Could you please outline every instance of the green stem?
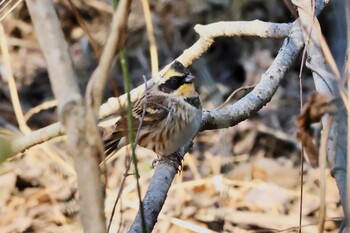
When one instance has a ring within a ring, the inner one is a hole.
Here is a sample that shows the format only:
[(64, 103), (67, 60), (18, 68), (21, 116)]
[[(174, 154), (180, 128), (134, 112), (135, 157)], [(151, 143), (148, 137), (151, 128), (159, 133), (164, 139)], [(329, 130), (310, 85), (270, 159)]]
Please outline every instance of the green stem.
[(141, 191), (139, 181), (138, 162), (137, 157), (135, 152), (136, 146), (134, 127), (134, 122), (132, 114), (131, 101), (131, 97), (130, 92), (132, 88), (131, 87), (131, 81), (128, 70), (128, 65), (127, 65), (125, 49), (124, 48), (119, 52), (119, 56), (122, 69), (124, 84), (125, 91), (127, 94), (127, 99), (128, 105), (127, 110), (128, 134), (128, 138), (131, 145), (132, 151), (131, 150), (132, 156), (132, 158), (134, 166), (136, 179), (137, 189), (139, 200), (140, 209), (143, 232), (146, 233), (146, 229), (144, 212), (141, 195)]
[[(135, 142), (134, 122), (132, 114), (132, 108), (131, 97), (130, 92), (132, 88), (131, 85), (131, 79), (128, 70), (128, 66), (126, 58), (126, 53), (124, 48), (122, 48), (119, 53), (119, 57), (122, 69), (124, 86), (125, 91), (127, 94), (127, 101), (128, 105), (127, 110), (128, 134), (128, 139), (131, 145), (132, 160), (134, 165), (136, 180), (137, 190), (139, 201), (141, 217), (143, 233), (146, 233), (146, 227), (144, 211), (141, 194), (141, 190), (139, 182), (139, 178), (138, 163), (137, 157), (135, 151), (137, 143)], [(114, 11), (115, 10), (119, 2), (118, 0), (113, 0), (114, 7)]]

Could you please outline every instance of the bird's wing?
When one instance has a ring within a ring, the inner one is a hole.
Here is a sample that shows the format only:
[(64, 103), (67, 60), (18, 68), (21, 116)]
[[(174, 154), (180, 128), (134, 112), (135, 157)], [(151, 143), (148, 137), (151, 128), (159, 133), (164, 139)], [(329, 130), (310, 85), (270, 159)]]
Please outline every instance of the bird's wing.
[[(135, 103), (132, 110), (132, 115), (134, 119), (134, 124), (133, 129), (135, 133), (136, 133), (140, 123), (142, 120), (142, 127), (153, 125), (155, 125), (167, 117), (171, 110), (168, 107), (167, 100), (166, 96), (160, 95), (147, 95), (142, 97), (137, 101)], [(125, 110), (122, 117), (115, 123), (115, 125), (105, 131), (103, 135), (103, 139), (105, 147), (105, 153), (107, 157), (119, 149), (118, 146), (119, 143), (122, 138), (128, 135), (128, 130), (127, 115)]]
[(138, 100), (135, 104), (133, 108), (133, 112), (132, 113), (138, 124), (137, 125), (139, 124), (141, 120), (143, 120), (142, 125), (146, 126), (147, 125), (151, 125), (149, 124), (155, 125), (159, 122), (165, 119), (171, 111), (171, 109), (169, 109), (168, 102), (169, 101), (166, 96), (160, 95), (146, 95), (148, 96), (144, 96)]

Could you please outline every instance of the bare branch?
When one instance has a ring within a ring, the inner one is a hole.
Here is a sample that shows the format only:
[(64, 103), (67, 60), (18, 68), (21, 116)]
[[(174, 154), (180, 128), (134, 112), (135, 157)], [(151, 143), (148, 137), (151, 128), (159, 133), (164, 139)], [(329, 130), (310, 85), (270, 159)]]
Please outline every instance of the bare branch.
[(124, 44), (127, 34), (127, 22), (131, 4), (132, 0), (121, 0), (114, 14), (109, 36), (108, 37), (100, 58), (99, 64), (93, 73), (90, 81), (88, 85), (86, 93), (86, 97), (88, 102), (91, 106), (93, 110), (97, 113), (102, 101), (102, 95), (114, 57)]
[[(142, 202), (143, 204), (146, 227), (147, 232), (152, 232), (154, 226), (157, 221), (158, 216), (163, 206), (167, 196), (168, 191), (174, 178), (177, 173), (177, 169), (180, 164), (176, 161), (165, 160), (161, 160), (157, 165), (153, 176), (144, 198)], [(136, 216), (132, 225), (128, 232), (142, 232), (141, 215), (140, 210)], [(177, 154), (183, 157), (187, 152), (191, 146), (192, 142), (190, 142), (179, 150)]]
[(272, 97), (286, 73), (297, 57), (304, 44), (303, 42), (302, 35), (298, 22), (296, 21), (293, 25), (289, 37), (285, 41), (277, 56), (267, 71), (262, 76), (260, 81), (252, 91), (235, 103), (221, 109), (215, 110), (203, 110), (202, 124), (201, 131), (211, 129), (226, 128), (234, 125), (246, 119), (254, 113), (255, 113), (268, 103)]
[(146, 24), (147, 33), (149, 41), (150, 53), (151, 65), (152, 69), (152, 75), (156, 75), (157, 74), (159, 70), (159, 66), (157, 49), (155, 37), (152, 22), (152, 18), (150, 10), (149, 1), (147, 0), (141, 0)]
[(33, 131), (29, 134), (27, 135), (21, 136), (13, 140), (11, 144), (12, 146), (11, 151), (15, 154), (16, 154), (25, 150), (33, 146), (37, 145), (46, 141), (65, 134), (65, 132), (64, 128), (60, 122), (56, 122), (56, 123), (50, 125), (35, 131)]
[(1, 51), (3, 55), (4, 59), (5, 68), (6, 72), (4, 72), (3, 76), (7, 79), (8, 85), (10, 92), (11, 100), (19, 127), (22, 132), (23, 133), (27, 134), (31, 132), (31, 129), (27, 126), (23, 113), (18, 94), (15, 80), (13, 76), (10, 59), (10, 55), (8, 49), (7, 41), (3, 26), (4, 25), (0, 24), (0, 37)]
[[(102, 184), (99, 174), (98, 160), (103, 153), (103, 147), (99, 135), (95, 120), (91, 110), (85, 106), (83, 99), (79, 92), (78, 86), (76, 82), (72, 64), (68, 51), (68, 47), (65, 41), (52, 1), (46, 0), (42, 1), (34, 0), (27, 0), (26, 2), (30, 13), (39, 42), (47, 62), (50, 81), (53, 89), (54, 94), (58, 102), (58, 112), (60, 120), (65, 129), (68, 139), (69, 152), (73, 157), (78, 176), (78, 185), (80, 198), (81, 216), (84, 229), (84, 232), (104, 233), (106, 230), (104, 216)], [(63, 129), (58, 126), (57, 129)]]

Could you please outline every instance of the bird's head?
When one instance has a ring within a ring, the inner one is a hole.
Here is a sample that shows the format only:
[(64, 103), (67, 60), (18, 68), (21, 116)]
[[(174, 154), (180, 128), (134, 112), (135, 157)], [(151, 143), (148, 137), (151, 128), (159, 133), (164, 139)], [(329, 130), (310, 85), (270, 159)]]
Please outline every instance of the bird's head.
[(161, 75), (159, 82), (158, 89), (163, 92), (166, 93), (176, 96), (188, 98), (186, 97), (192, 97), (197, 95), (195, 89), (193, 82), (193, 81), (195, 77), (179, 62), (175, 60), (171, 66)]

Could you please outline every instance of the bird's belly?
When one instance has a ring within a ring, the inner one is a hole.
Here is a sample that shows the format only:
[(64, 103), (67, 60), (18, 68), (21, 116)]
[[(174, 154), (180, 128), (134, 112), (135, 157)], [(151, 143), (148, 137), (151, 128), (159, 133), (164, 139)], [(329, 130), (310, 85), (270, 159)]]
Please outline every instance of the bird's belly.
[(151, 129), (152, 133), (150, 133), (149, 129), (141, 132), (140, 136), (139, 145), (154, 151), (154, 152), (160, 156), (164, 156), (169, 155), (175, 152), (188, 142), (193, 139), (197, 132), (200, 126), (201, 120), (201, 113), (191, 117), (189, 121), (182, 121), (181, 124), (174, 124), (174, 119), (169, 118), (168, 122), (167, 120), (161, 127)]

